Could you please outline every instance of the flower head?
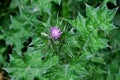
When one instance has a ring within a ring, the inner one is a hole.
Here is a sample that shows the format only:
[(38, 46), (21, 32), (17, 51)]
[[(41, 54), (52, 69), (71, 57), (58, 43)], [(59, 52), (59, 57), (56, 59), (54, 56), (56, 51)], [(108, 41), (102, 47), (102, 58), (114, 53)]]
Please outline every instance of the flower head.
[(55, 27), (51, 27), (50, 30), (50, 34), (51, 38), (55, 40), (59, 39), (62, 33), (59, 28)]

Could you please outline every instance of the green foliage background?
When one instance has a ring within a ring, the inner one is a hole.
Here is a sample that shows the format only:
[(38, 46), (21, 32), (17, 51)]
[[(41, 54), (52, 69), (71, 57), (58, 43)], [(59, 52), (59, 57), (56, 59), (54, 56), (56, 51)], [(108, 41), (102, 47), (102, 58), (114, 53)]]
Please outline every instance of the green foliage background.
[[(109, 9), (107, 4), (110, 3), (117, 6), (117, 2), (114, 0), (57, 0), (7, 0), (0, 3), (1, 8), (0, 13), (0, 68), (6, 70), (9, 74), (11, 80), (119, 80), (120, 78), (120, 60), (119, 62), (120, 56), (120, 35), (119, 37), (120, 31), (119, 26), (120, 26), (119, 22), (120, 22), (119, 18), (120, 14), (117, 12), (118, 8)], [(53, 26), (58, 26), (63, 33), (60, 39), (56, 41), (52, 40), (49, 35), (50, 31), (48, 30)]]

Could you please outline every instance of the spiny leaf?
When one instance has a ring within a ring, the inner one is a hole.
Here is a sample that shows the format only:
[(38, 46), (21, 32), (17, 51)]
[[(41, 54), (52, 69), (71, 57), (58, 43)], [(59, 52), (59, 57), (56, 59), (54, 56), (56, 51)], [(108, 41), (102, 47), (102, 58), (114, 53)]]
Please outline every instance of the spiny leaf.
[[(21, 58), (16, 58), (13, 54), (13, 57), (11, 54), (11, 59), (9, 64), (3, 69), (5, 69), (12, 75), (13, 79), (17, 79), (24, 78), (27, 80), (29, 80), (30, 77), (30, 80), (33, 80), (35, 76), (40, 76), (38, 77), (42, 76), (42, 74), (46, 73), (48, 70), (57, 65), (59, 60), (57, 56), (53, 56), (52, 58), (52, 55), (50, 59), (49, 57), (46, 61), (44, 61), (40, 58), (42, 58), (42, 53), (39, 51), (33, 51), (35, 52), (30, 52), (26, 53), (25, 58), (25, 62), (23, 57), (23, 59)], [(20, 76), (21, 71), (22, 73)]]

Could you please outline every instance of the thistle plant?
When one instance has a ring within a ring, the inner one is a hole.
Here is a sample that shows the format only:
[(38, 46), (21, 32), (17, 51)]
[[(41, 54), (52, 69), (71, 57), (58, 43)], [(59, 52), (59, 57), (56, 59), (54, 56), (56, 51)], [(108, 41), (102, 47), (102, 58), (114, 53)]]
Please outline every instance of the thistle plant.
[[(10, 21), (11, 21), (8, 32), (3, 32), (6, 30), (0, 30), (4, 33), (3, 37), (6, 41), (6, 45), (11, 45), (13, 46), (12, 51), (11, 53), (7, 55), (9, 61), (4, 64), (2, 61), (3, 66), (2, 69), (6, 70), (9, 74), (11, 78), (11, 80), (106, 80), (110, 80), (111, 76), (116, 78), (116, 80), (120, 79), (119, 78), (119, 66), (117, 62), (118, 61), (113, 61), (118, 65), (112, 67), (113, 71), (117, 72), (116, 73), (112, 73), (110, 65), (107, 65), (107, 58), (105, 58), (105, 54), (100, 51), (106, 48), (109, 47), (108, 42), (107, 36), (108, 36), (110, 30), (114, 29), (115, 27), (112, 22), (112, 20), (116, 12), (116, 9), (110, 10), (106, 7), (106, 5), (107, 1), (111, 1), (112, 0), (105, 0), (102, 5), (96, 8), (86, 4), (86, 12), (86, 16), (85, 18), (82, 14), (78, 13), (77, 17), (73, 18), (74, 19), (65, 18), (62, 16), (57, 16), (57, 20), (56, 21), (55, 16), (56, 18), (55, 11), (51, 9), (54, 7), (53, 4), (60, 6), (62, 6), (59, 4), (65, 1), (63, 0), (54, 0), (44, 1), (40, 0), (34, 1), (36, 0), (30, 0), (32, 1), (24, 0), (22, 6), (18, 6), (19, 12), (16, 12), (17, 16), (14, 16), (10, 15)], [(63, 9), (63, 13), (56, 15), (65, 15), (66, 11), (68, 11), (69, 14), (69, 10), (64, 10), (67, 8), (63, 8)], [(99, 32), (101, 31), (104, 33), (102, 37), (100, 33)], [(12, 4), (16, 2), (17, 1), (13, 0)], [(4, 48), (0, 50), (2, 53), (4, 49)], [(64, 3), (62, 7), (66, 7)], [(58, 25), (56, 26), (50, 26), (52, 25)], [(119, 57), (116, 59), (119, 60)], [(45, 5), (46, 3), (46, 6), (42, 6)], [(31, 40), (28, 39), (31, 38)], [(11, 6), (14, 7), (16, 6)], [(73, 30), (75, 29), (76, 31)]]

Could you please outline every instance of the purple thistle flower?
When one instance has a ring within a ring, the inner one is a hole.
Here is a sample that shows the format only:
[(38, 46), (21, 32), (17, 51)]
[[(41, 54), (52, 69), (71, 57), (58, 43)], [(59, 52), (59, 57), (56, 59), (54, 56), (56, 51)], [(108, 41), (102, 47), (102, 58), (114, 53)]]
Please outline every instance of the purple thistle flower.
[(50, 34), (51, 38), (55, 40), (59, 39), (62, 33), (59, 28), (55, 27), (51, 27), (53, 28), (50, 28)]

